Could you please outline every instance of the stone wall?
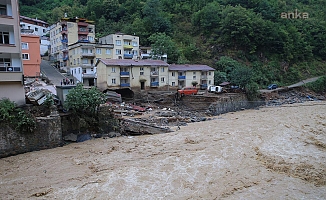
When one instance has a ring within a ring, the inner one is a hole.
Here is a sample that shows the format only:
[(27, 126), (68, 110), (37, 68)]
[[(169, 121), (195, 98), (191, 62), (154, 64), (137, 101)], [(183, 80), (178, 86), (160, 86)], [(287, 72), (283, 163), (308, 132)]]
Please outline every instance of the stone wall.
[(19, 133), (7, 126), (0, 126), (0, 158), (27, 152), (44, 149), (52, 148), (62, 146), (63, 143), (62, 138), (61, 123), (61, 119), (59, 115), (55, 116), (37, 117), (37, 129), (32, 133)]
[(262, 105), (265, 105), (265, 101), (248, 101), (244, 93), (229, 93), (225, 94), (216, 94), (205, 96), (195, 95), (191, 95), (182, 97), (179, 103), (183, 110), (188, 110), (202, 112), (212, 115), (217, 115), (229, 112), (232, 112), (244, 109), (250, 109), (255, 108)]

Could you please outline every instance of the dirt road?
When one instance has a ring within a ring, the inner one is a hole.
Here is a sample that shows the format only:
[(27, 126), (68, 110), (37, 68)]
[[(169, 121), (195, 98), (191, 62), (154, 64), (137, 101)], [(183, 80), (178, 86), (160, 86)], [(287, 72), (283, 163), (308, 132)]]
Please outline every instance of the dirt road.
[(156, 199), (288, 199), (325, 199), (326, 195), (326, 101), (320, 101), (269, 108), (262, 108), (258, 110), (249, 110), (221, 115), (210, 121), (193, 123), (174, 132), (164, 134), (89, 140), (83, 143), (77, 143), (58, 148), (33, 152), (6, 158), (0, 159), (0, 195), (2, 199)]

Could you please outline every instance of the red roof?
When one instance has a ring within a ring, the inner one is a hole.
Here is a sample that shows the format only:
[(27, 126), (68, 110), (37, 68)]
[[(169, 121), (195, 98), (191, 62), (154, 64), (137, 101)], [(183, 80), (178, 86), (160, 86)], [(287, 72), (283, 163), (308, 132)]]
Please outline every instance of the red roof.
[(189, 65), (187, 64), (183, 65), (179, 65), (173, 64), (169, 66), (169, 70), (172, 71), (214, 71), (215, 69), (206, 65), (199, 65), (195, 64)]
[(99, 61), (106, 65), (113, 66), (167, 66), (170, 65), (161, 60), (140, 60), (122, 59), (100, 59)]

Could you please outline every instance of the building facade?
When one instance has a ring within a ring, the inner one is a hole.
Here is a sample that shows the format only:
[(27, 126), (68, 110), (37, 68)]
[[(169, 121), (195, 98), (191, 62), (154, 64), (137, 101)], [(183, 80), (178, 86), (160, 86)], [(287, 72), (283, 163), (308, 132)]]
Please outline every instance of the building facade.
[(109, 44), (114, 46), (112, 50), (112, 59), (139, 59), (140, 55), (139, 46), (139, 38), (138, 36), (128, 35), (121, 33), (117, 33), (115, 34), (111, 34), (104, 37), (99, 38), (99, 43), (102, 44)]
[(23, 75), (22, 54), (20, 32), (19, 17), (18, 0), (0, 0), (0, 99), (4, 98), (8, 98), (12, 101), (19, 105), (25, 104), (25, 93), (23, 85)]
[(78, 42), (69, 46), (69, 62), (70, 60), (69, 69), (70, 73), (78, 80), (76, 81), (83, 83), (84, 87), (91, 86), (96, 86), (96, 69), (95, 64), (97, 60), (102, 59), (112, 59), (112, 53), (113, 45), (107, 44), (99, 44), (83, 42)]
[(67, 71), (67, 68), (69, 68), (70, 61), (69, 58), (69, 51), (68, 46), (75, 43), (79, 42), (90, 43), (95, 43), (95, 25), (93, 25), (93, 22), (83, 18), (69, 18), (65, 17), (55, 24), (50, 27), (50, 46), (51, 44), (50, 51), (51, 56), (57, 63), (57, 65)]
[(99, 59), (96, 64), (97, 70), (97, 87), (101, 90), (111, 89), (130, 88), (133, 90), (144, 90), (162, 88), (160, 87), (168, 86), (168, 66), (169, 66), (166, 62), (159, 60), (141, 60), (119, 59)]
[(40, 38), (38, 35), (32, 34), (26, 34), (22, 33), (21, 36), (22, 56), (23, 63), (24, 69), (24, 76), (27, 77), (39, 77), (40, 75), (40, 65), (41, 61), (40, 50)]
[(169, 85), (174, 86), (176, 86), (180, 88), (185, 87), (192, 86), (195, 81), (198, 85), (202, 85), (207, 87), (207, 85), (214, 85), (214, 73), (215, 69), (210, 67), (206, 65), (178, 65), (172, 64), (174, 65), (169, 65)]

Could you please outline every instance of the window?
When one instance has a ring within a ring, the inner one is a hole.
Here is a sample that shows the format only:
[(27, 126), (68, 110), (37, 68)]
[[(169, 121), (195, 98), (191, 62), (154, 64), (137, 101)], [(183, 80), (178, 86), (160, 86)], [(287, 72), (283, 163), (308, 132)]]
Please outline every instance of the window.
[(132, 44), (132, 46), (137, 47), (138, 45), (136, 41), (133, 41)]
[(35, 31), (38, 31), (38, 29), (39, 28), (35, 27)]
[(161, 77), (161, 82), (164, 83), (165, 82), (165, 78), (163, 77)]
[(111, 50), (110, 49), (106, 49), (106, 54), (109, 54), (107, 55), (111, 54)]
[(140, 71), (144, 71), (144, 68), (142, 67), (140, 67)]
[(193, 72), (193, 75), (196, 75), (196, 72)]
[(25, 60), (29, 60), (29, 54), (27, 53), (23, 53), (22, 55), (22, 59)]
[(45, 31), (47, 30), (43, 29), (43, 33), (47, 32)]
[(81, 71), (81, 68), (78, 68), (78, 72), (80, 75)]
[(112, 79), (112, 84), (116, 84), (116, 79)]
[(164, 72), (165, 71), (163, 66), (161, 69), (161, 72)]
[(144, 75), (144, 72), (142, 71), (141, 70), (140, 75)]
[(193, 80), (196, 80), (196, 76), (193, 76)]
[(84, 64), (88, 64), (88, 60), (89, 59), (85, 58), (83, 59), (82, 60), (83, 65)]
[(86, 53), (88, 53), (88, 49), (87, 48), (83, 48), (81, 49), (82, 53), (88, 54)]
[(116, 44), (117, 46), (121, 46), (121, 40), (116, 40)]
[(6, 5), (0, 4), (0, 15), (7, 15), (7, 12)]
[(77, 64), (80, 64), (80, 60), (81, 59), (77, 58)]
[(121, 49), (116, 49), (116, 53), (117, 55), (121, 55)]
[(96, 49), (96, 54), (102, 54), (101, 51), (101, 49), (99, 48)]
[(132, 51), (133, 55), (137, 56), (138, 55), (138, 51), (136, 50), (134, 50)]
[(175, 86), (175, 82), (172, 82), (172, 86)]
[(129, 40), (125, 40), (124, 43), (124, 45), (131, 45), (131, 42)]
[(112, 72), (116, 73), (114, 72), (116, 72), (116, 68), (114, 67), (112, 67)]
[(22, 49), (30, 49), (28, 47), (28, 43), (22, 42), (21, 45), (22, 45)]
[(75, 66), (76, 64), (76, 59), (73, 60), (74, 64)]
[(94, 37), (90, 36), (88, 36), (87, 39), (91, 42), (95, 41), (94, 40)]
[(211, 84), (211, 80), (209, 80), (209, 84)]
[(9, 32), (0, 32), (0, 44), (9, 44)]
[(175, 76), (175, 72), (172, 72), (172, 76)]
[(209, 72), (209, 75), (211, 75), (211, 72)]

